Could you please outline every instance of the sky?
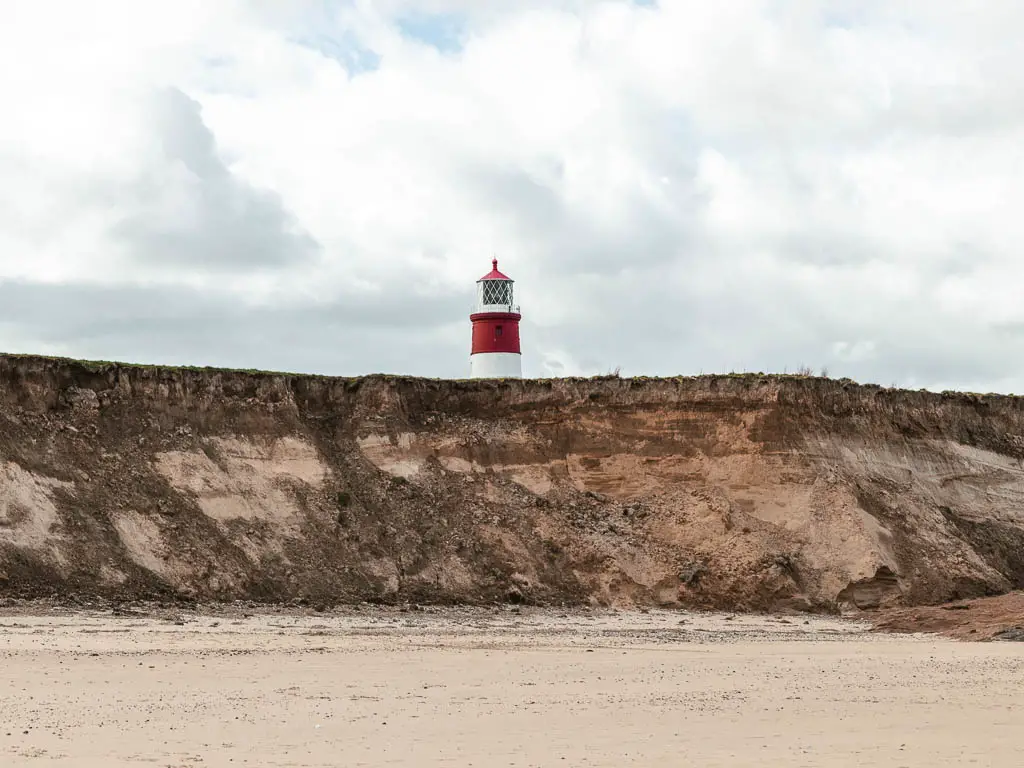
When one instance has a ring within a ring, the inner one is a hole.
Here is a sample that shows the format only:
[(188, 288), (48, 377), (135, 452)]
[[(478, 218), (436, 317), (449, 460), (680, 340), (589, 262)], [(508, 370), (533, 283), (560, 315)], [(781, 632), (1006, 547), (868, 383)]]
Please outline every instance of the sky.
[(205, 365), (341, 375), (397, 373), (447, 378), (467, 377), (474, 286), (495, 255), (519, 292), (524, 376), (665, 375), (811, 369), (887, 386), (1024, 393), (1024, 53), (1019, 45), (1024, 5), (1014, 0), (647, 0), (91, 0), (4, 0), (0, 22), (0, 351), (150, 363)]

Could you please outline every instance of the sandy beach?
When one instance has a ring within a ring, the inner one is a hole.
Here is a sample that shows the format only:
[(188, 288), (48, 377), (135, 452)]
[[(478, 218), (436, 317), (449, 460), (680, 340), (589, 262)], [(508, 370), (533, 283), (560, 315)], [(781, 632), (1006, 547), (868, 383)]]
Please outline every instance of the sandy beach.
[(389, 766), (865, 766), (1017, 766), (1024, 749), (1024, 654), (1016, 643), (964, 643), (930, 636), (869, 633), (867, 625), (844, 620), (665, 612), (452, 609), (408, 610), (373, 608), (319, 613), (301, 608), (262, 610), (237, 606), (182, 613), (171, 610), (4, 609), (0, 614), (0, 658), (5, 690), (0, 702), (0, 764), (7, 766)]

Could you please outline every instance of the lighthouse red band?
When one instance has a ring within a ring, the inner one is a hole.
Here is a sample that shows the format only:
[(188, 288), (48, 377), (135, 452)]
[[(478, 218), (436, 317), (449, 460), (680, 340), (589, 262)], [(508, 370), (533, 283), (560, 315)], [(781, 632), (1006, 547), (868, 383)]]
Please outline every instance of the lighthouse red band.
[(513, 280), (499, 271), (497, 267), (497, 259), (492, 259), (492, 270), (477, 281), (477, 302), (470, 319), (472, 324), (472, 342), (470, 360), (470, 377), (475, 378), (522, 378), (519, 327), (520, 315), (518, 306), (514, 304)]

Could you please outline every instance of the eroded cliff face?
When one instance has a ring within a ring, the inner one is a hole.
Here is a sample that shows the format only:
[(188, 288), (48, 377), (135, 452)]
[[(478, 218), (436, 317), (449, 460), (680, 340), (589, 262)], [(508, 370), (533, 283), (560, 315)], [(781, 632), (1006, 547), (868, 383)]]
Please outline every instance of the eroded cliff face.
[(371, 376), (351, 379), (110, 365), (14, 356), (0, 358), (0, 594), (282, 600), (304, 597), (317, 602), (518, 600), (542, 603), (652, 604), (758, 610), (788, 608), (819, 610), (928, 603), (1024, 588), (1024, 402), (1019, 398), (895, 391), (831, 380), (756, 376), (470, 382)]

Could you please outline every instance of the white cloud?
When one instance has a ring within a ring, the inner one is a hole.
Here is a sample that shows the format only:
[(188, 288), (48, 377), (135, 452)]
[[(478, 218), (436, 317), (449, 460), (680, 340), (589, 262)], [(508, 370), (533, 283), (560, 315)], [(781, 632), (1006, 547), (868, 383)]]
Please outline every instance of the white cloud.
[[(59, 348), (75, 355), (356, 373), (383, 370), (464, 376), (473, 283), (495, 252), (519, 283), (526, 374), (626, 372), (656, 374), (828, 366), (834, 375), (920, 386), (1023, 387), (1024, 311), (1017, 297), (1024, 270), (1016, 252), (1024, 227), (1015, 205), (1024, 190), (1024, 74), (1014, 35), (1024, 22), (1020, 4), (978, 1), (966, 15), (960, 3), (827, 0), (817, 3), (584, 0), (388, 0), (384, 2), (52, 2), (9, 2), (0, 37), (0, 191), (0, 284), (33, 296), (33, 306), (8, 302), (2, 309), (0, 343), (18, 352)], [(100, 322), (89, 322), (89, 301), (116, 302)]]

